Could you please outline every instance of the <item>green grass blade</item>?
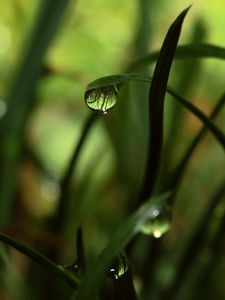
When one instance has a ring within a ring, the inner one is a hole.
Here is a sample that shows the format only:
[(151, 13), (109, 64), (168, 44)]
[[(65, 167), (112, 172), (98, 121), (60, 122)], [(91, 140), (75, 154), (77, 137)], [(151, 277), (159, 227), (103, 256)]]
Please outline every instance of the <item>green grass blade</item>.
[[(61, 191), (58, 202), (58, 207), (55, 215), (51, 225), (51, 231), (59, 235), (63, 233), (66, 220), (68, 212), (69, 202), (69, 189), (74, 171), (76, 168), (79, 156), (90, 131), (92, 128), (94, 124), (97, 119), (96, 115), (92, 114), (91, 114), (86, 120), (79, 139), (75, 146), (74, 151), (66, 169), (61, 180), (60, 185)], [(55, 253), (54, 257), (58, 256), (57, 255), (55, 249), (53, 249), (54, 254)]]
[[(177, 47), (175, 54), (174, 59), (179, 60), (198, 58), (212, 58), (225, 60), (225, 48), (211, 44), (203, 43), (198, 43), (200, 44), (194, 43), (196, 44), (181, 45)], [(158, 50), (133, 62), (131, 64), (129, 67), (129, 71), (135, 69), (140, 66), (153, 63), (157, 60), (160, 51)]]
[(12, 247), (23, 254), (39, 264), (49, 269), (63, 278), (68, 284), (74, 288), (75, 288), (79, 285), (80, 281), (75, 275), (72, 275), (66, 270), (61, 266), (57, 265), (46, 257), (41, 254), (35, 250), (21, 243), (2, 233), (0, 233), (0, 241)]
[[(177, 94), (172, 88), (167, 86), (166, 91), (176, 99), (181, 104), (188, 110), (193, 114), (211, 131), (214, 136), (222, 146), (224, 149), (225, 141), (225, 136), (223, 132), (216, 126), (212, 120), (208, 117), (192, 103), (183, 97)], [(93, 89), (101, 87), (108, 85), (112, 85), (114, 84), (120, 87), (120, 85), (124, 84), (127, 82), (135, 80), (142, 82), (148, 83), (152, 81), (152, 78), (148, 76), (142, 74), (132, 73), (124, 73), (126, 74), (115, 75), (103, 77), (96, 80), (92, 82), (87, 86), (87, 90)]]
[[(187, 278), (188, 272), (195, 262), (200, 252), (207, 248), (214, 252), (219, 248), (218, 245), (223, 240), (225, 224), (225, 213), (221, 217), (222, 221), (218, 229), (214, 235), (209, 239), (208, 234), (210, 228), (210, 224), (213, 219), (213, 215), (215, 218), (215, 210), (223, 199), (225, 192), (225, 180), (211, 197), (209, 201), (209, 206), (204, 213), (193, 233), (188, 244), (186, 245), (182, 259), (180, 262), (176, 271), (176, 275), (172, 286), (165, 292), (164, 299), (172, 299), (177, 293), (178, 289), (182, 286), (182, 282)], [(213, 252), (211, 256), (213, 259)]]
[(208, 117), (200, 110), (194, 105), (190, 102), (184, 98), (180, 96), (176, 93), (170, 88), (168, 88), (168, 93), (172, 95), (177, 100), (190, 111), (204, 123), (202, 124), (206, 124), (208, 128), (210, 128), (211, 131), (217, 139), (221, 145), (224, 149), (225, 151), (225, 134), (216, 126), (212, 120)]
[(116, 255), (123, 250), (130, 240), (139, 232), (141, 227), (152, 214), (154, 211), (156, 204), (163, 203), (169, 198), (170, 192), (153, 198), (149, 201), (143, 205), (135, 212), (127, 218), (127, 219), (119, 228), (109, 242), (108, 245), (94, 265), (91, 272), (87, 276), (81, 284), (77, 292), (77, 300), (89, 300), (94, 298), (98, 292), (103, 278), (108, 267)]
[[(178, 87), (181, 94), (186, 96), (195, 84), (196, 80), (201, 73), (201, 68), (203, 61), (198, 59), (190, 59), (185, 65), (185, 69), (182, 63), (177, 67), (176, 86)], [(169, 103), (170, 116), (169, 120), (169, 124), (167, 127), (167, 136), (169, 137), (173, 136), (173, 140), (178, 140), (180, 136), (180, 132), (184, 131), (185, 115), (185, 111), (181, 105), (177, 102), (173, 101)], [(163, 157), (161, 164), (160, 170), (159, 181), (157, 187), (160, 190), (165, 184), (168, 180), (170, 172), (171, 165), (171, 161), (173, 161), (173, 155), (177, 147), (176, 143), (172, 143), (170, 138), (166, 140), (164, 147), (164, 153), (167, 153)], [(191, 43), (194, 43), (202, 41), (206, 35), (205, 23), (198, 19), (193, 23), (193, 28), (191, 34)]]
[(158, 174), (163, 142), (163, 129), (164, 107), (164, 103), (168, 80), (171, 67), (174, 55), (176, 49), (180, 34), (182, 25), (185, 17), (189, 9), (189, 7), (181, 13), (171, 25), (165, 38), (159, 55), (153, 75), (152, 82), (150, 87), (149, 98), (149, 145), (148, 150), (147, 165), (146, 170), (144, 175), (144, 179), (140, 194), (139, 203), (144, 202), (153, 193)]
[(1, 169), (1, 185), (0, 196), (1, 200), (0, 205), (0, 224), (3, 226), (7, 224), (11, 209), (15, 185), (15, 179), (17, 163), (21, 147), (23, 131), (28, 116), (34, 104), (34, 89), (42, 68), (44, 56), (57, 29), (61, 18), (70, 0), (42, 0), (34, 29), (31, 33), (26, 52), (19, 69), (14, 82), (9, 90), (8, 99), (8, 110), (1, 124), (1, 138), (2, 144), (0, 153), (2, 166)]
[[(190, 145), (186, 151), (183, 157), (176, 168), (175, 169), (172, 175), (172, 177), (169, 184), (171, 190), (176, 191), (179, 186), (183, 176), (183, 174), (186, 168), (188, 163), (190, 160), (192, 156), (192, 154), (202, 138), (207, 132), (208, 128), (206, 123), (204, 123), (204, 126), (195, 137)], [(210, 117), (211, 120), (215, 119), (217, 115), (218, 115), (225, 104), (225, 94), (223, 94), (216, 105), (211, 114)], [(172, 197), (172, 199), (170, 200), (172, 200), (176, 197)]]

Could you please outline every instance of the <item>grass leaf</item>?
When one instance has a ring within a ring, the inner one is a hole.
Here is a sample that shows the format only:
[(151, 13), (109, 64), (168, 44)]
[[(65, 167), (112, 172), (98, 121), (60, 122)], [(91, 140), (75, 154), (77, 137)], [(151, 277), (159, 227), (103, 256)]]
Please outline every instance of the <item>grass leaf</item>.
[[(188, 110), (196, 116), (213, 134), (214, 136), (222, 146), (224, 149), (225, 141), (225, 136), (223, 132), (216, 126), (212, 120), (208, 117), (192, 103), (183, 97), (179, 95), (178, 94), (173, 88), (167, 86), (166, 91), (171, 95), (178, 101)], [(107, 77), (102, 77), (92, 82), (87, 86), (87, 90), (92, 89), (98, 88), (102, 87), (106, 85), (112, 85), (114, 84), (120, 86), (125, 83), (131, 81), (136, 80), (142, 82), (148, 83), (152, 81), (152, 78), (148, 76), (142, 74), (132, 73), (125, 73), (125, 74), (106, 76)]]
[(127, 219), (119, 228), (109, 242), (107, 247), (102, 253), (90, 272), (81, 284), (77, 292), (77, 300), (87, 300), (94, 299), (100, 288), (100, 285), (107, 269), (110, 264), (116, 255), (122, 250), (123, 250), (128, 243), (139, 231), (142, 226), (146, 221), (151, 216), (154, 211), (156, 205), (160, 203), (164, 203), (171, 193), (167, 193), (153, 198), (142, 206), (135, 212), (127, 218)]
[[(183, 175), (184, 172), (189, 161), (192, 156), (192, 154), (202, 138), (209, 128), (207, 122), (206, 124), (204, 120), (204, 126), (194, 138), (192, 142), (186, 151), (178, 165), (175, 169), (170, 180), (169, 186), (173, 191), (177, 189), (182, 179)], [(211, 121), (212, 120), (215, 119), (225, 104), (225, 94), (223, 94), (216, 105), (209, 117)], [(175, 199), (175, 197), (172, 197), (172, 199)], [(211, 127), (211, 122), (210, 125)]]
[(15, 178), (17, 163), (21, 147), (23, 131), (28, 116), (34, 105), (34, 90), (43, 65), (43, 59), (53, 37), (57, 30), (61, 18), (70, 0), (42, 0), (35, 25), (31, 34), (25, 54), (15, 79), (9, 91), (8, 97), (8, 109), (6, 114), (2, 120), (1, 129), (1, 141), (3, 141), (0, 151), (2, 164), (1, 169), (1, 190), (0, 197), (2, 201), (0, 203), (0, 224), (3, 226), (7, 224), (10, 214), (12, 203), (12, 199), (15, 186)]
[[(225, 59), (225, 48), (211, 44), (201, 43), (198, 44), (196, 43), (194, 44), (181, 45), (176, 48), (174, 59), (179, 60), (198, 58), (210, 58)], [(129, 67), (129, 71), (133, 70), (142, 65), (154, 63), (157, 59), (159, 55), (160, 50), (158, 50), (145, 56), (131, 63)]]
[(76, 288), (80, 282), (79, 278), (78, 278), (74, 275), (71, 274), (61, 266), (57, 265), (46, 257), (41, 254), (35, 250), (21, 243), (2, 233), (0, 233), (0, 241), (1, 241), (6, 244), (9, 245), (15, 249), (39, 264), (51, 270), (65, 280), (71, 287)]
[(174, 55), (176, 49), (180, 34), (183, 21), (189, 9), (189, 7), (182, 12), (171, 25), (165, 38), (159, 55), (153, 75), (152, 82), (150, 87), (149, 96), (149, 145), (148, 150), (147, 165), (146, 170), (144, 175), (144, 179), (140, 194), (139, 203), (143, 202), (153, 193), (158, 174), (163, 142), (163, 129), (164, 107), (164, 103), (168, 80), (171, 67)]

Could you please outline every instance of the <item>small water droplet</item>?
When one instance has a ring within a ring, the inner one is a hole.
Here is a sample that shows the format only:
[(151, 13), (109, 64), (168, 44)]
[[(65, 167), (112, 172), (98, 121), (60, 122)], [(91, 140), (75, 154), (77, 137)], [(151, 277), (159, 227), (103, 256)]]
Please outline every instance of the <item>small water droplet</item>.
[(64, 268), (71, 272), (75, 273), (77, 275), (81, 274), (80, 273), (80, 267), (77, 263), (73, 263), (71, 264), (62, 266), (64, 267)]
[(115, 85), (109, 85), (107, 86), (106, 86), (94, 89), (88, 90), (85, 92), (85, 101), (88, 107), (92, 110), (100, 114), (107, 114), (115, 105), (117, 101), (118, 95), (118, 91)]
[(140, 230), (143, 234), (149, 235), (153, 235), (155, 238), (159, 238), (169, 230), (171, 225), (171, 213), (170, 208), (166, 205), (162, 205), (160, 206), (156, 206), (152, 212), (152, 213), (148, 220), (143, 225)]
[(112, 279), (118, 279), (124, 275), (127, 271), (129, 266), (128, 259), (126, 254), (124, 251), (117, 255), (117, 256), (114, 260), (110, 266), (108, 271), (107, 272), (107, 276)]

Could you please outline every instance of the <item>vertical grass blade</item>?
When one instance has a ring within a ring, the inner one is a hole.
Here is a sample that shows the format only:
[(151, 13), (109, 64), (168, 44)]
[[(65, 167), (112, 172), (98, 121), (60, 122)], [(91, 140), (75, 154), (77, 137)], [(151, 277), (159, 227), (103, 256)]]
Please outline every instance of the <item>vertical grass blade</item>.
[(174, 55), (177, 45), (180, 34), (183, 21), (189, 9), (189, 7), (183, 11), (171, 25), (165, 38), (159, 55), (153, 75), (152, 82), (150, 89), (149, 96), (149, 120), (150, 124), (149, 137), (149, 144), (147, 164), (146, 170), (144, 175), (144, 179), (139, 199), (139, 203), (143, 203), (153, 192), (157, 179), (162, 149), (163, 141), (163, 118), (164, 102), (169, 75)]
[(70, 0), (42, 0), (35, 25), (28, 42), (28, 46), (14, 82), (11, 87), (8, 96), (8, 110), (1, 124), (1, 138), (2, 144), (0, 153), (0, 157), (2, 166), (1, 170), (0, 211), (0, 225), (5, 226), (8, 221), (12, 204), (12, 198), (14, 193), (16, 169), (22, 141), (23, 130), (26, 124), (27, 118), (34, 104), (34, 99), (33, 95), (36, 83), (40, 74), (42, 68), (44, 56), (57, 30), (61, 18)]
[(221, 218), (221, 223), (216, 233), (209, 239), (208, 235), (210, 224), (213, 220), (213, 216), (216, 208), (223, 199), (225, 192), (225, 181), (223, 181), (219, 188), (216, 191), (209, 201), (210, 203), (198, 225), (193, 233), (192, 237), (184, 250), (184, 253), (176, 271), (176, 276), (174, 281), (172, 285), (164, 294), (163, 299), (173, 299), (177, 292), (178, 288), (180, 288), (183, 281), (184, 281), (189, 270), (194, 263), (199, 253), (207, 246), (213, 251), (218, 250), (218, 244), (223, 240), (225, 223), (225, 213)]
[(87, 119), (82, 130), (80, 137), (78, 141), (75, 146), (74, 151), (62, 178), (60, 184), (61, 191), (58, 202), (58, 207), (51, 226), (51, 231), (52, 231), (57, 234), (61, 234), (63, 231), (69, 207), (69, 189), (71, 182), (73, 173), (76, 168), (77, 162), (82, 149), (88, 135), (97, 118), (95, 114), (90, 114)]

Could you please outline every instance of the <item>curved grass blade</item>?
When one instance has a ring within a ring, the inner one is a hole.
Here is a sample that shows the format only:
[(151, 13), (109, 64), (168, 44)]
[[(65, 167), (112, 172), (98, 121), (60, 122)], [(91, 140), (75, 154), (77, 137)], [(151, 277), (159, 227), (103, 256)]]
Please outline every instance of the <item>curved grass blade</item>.
[[(178, 46), (175, 52), (174, 59), (179, 60), (189, 59), (196, 58), (215, 58), (224, 60), (225, 58), (225, 48), (216, 45), (204, 43), (198, 43), (200, 44), (195, 43), (195, 44), (182, 45)], [(143, 65), (154, 63), (157, 59), (159, 55), (160, 50), (158, 50), (137, 60), (131, 63), (129, 67), (129, 71)]]
[(121, 225), (109, 242), (108, 245), (94, 265), (92, 270), (87, 276), (81, 284), (79, 289), (77, 291), (77, 300), (89, 300), (94, 298), (98, 292), (103, 278), (108, 267), (116, 255), (123, 250), (128, 243), (140, 230), (140, 229), (145, 222), (153, 213), (156, 205), (163, 203), (167, 200), (171, 193), (166, 193), (155, 197), (152, 197), (150, 201), (141, 206), (138, 210), (128, 217), (126, 221)]
[[(189, 101), (183, 97), (177, 94), (172, 88), (167, 86), (166, 91), (170, 94), (178, 101), (188, 110), (192, 113), (207, 127), (222, 146), (224, 149), (224, 142), (225, 136), (221, 130), (199, 109), (193, 104)], [(92, 89), (103, 87), (107, 85), (112, 85), (114, 84), (120, 86), (130, 81), (136, 80), (142, 82), (148, 83), (152, 81), (152, 78), (148, 76), (136, 73), (124, 73), (126, 74), (114, 75), (110, 76), (102, 77), (92, 82), (87, 86), (87, 90)]]
[(143, 74), (135, 73), (122, 73), (124, 74), (119, 74), (107, 76), (102, 77), (95, 80), (88, 84), (86, 88), (86, 91), (99, 88), (110, 85), (117, 85), (118, 90), (119, 89), (121, 85), (130, 81), (140, 81), (148, 83), (152, 80), (151, 77), (148, 76)]
[[(175, 193), (179, 186), (183, 176), (183, 174), (191, 157), (193, 152), (197, 146), (204, 135), (206, 134), (209, 127), (208, 128), (205, 122), (204, 126), (195, 137), (190, 145), (186, 151), (183, 157), (176, 168), (175, 169), (172, 175), (172, 177), (169, 184), (170, 189), (174, 191)], [(225, 94), (223, 94), (219, 100), (217, 104), (213, 110), (209, 118), (212, 120), (215, 119), (225, 104)], [(172, 197), (171, 201), (176, 198)]]
[[(176, 85), (178, 86), (183, 95), (188, 94), (191, 89), (195, 84), (196, 80), (201, 73), (202, 65), (203, 61), (195, 58), (192, 58), (186, 63), (184, 68), (183, 64), (180, 65), (176, 76), (178, 81)], [(184, 128), (184, 117), (185, 111), (179, 103), (175, 101), (175, 102), (170, 104), (170, 120), (167, 132), (167, 137), (173, 137), (173, 140), (177, 140), (179, 138), (179, 134)], [(177, 146), (176, 143), (171, 143), (170, 139), (166, 141), (163, 152), (167, 154), (163, 157), (160, 169), (160, 181), (157, 186), (159, 190), (166, 185), (170, 176), (170, 167), (173, 155), (174, 152)], [(198, 19), (193, 23), (193, 28), (191, 32), (191, 43), (201, 42), (206, 35), (206, 30), (203, 20)]]
[(57, 274), (68, 283), (71, 287), (76, 288), (80, 284), (80, 280), (74, 275), (73, 275), (69, 272), (63, 267), (56, 264), (35, 250), (21, 243), (2, 233), (0, 233), (0, 239), (3, 243), (7, 244), (23, 254), (39, 264), (51, 270), (56, 274)]
[(144, 180), (141, 189), (140, 196), (138, 202), (141, 203), (145, 201), (153, 193), (155, 185), (157, 180), (162, 149), (163, 141), (163, 129), (164, 107), (164, 103), (168, 80), (171, 67), (174, 55), (176, 49), (180, 34), (182, 25), (185, 17), (190, 7), (189, 7), (182, 12), (171, 25), (165, 38), (158, 58), (156, 64), (149, 93), (149, 145), (148, 150), (147, 165), (144, 176)]
[(223, 132), (216, 126), (212, 120), (208, 117), (200, 110), (195, 106), (184, 98), (180, 96), (176, 93), (170, 88), (168, 88), (168, 93), (170, 94), (184, 106), (189, 110), (205, 124), (206, 124), (208, 128), (210, 128), (211, 131), (220, 143), (221, 145), (224, 149), (225, 151), (225, 136)]

